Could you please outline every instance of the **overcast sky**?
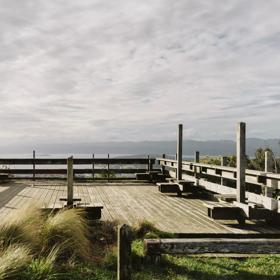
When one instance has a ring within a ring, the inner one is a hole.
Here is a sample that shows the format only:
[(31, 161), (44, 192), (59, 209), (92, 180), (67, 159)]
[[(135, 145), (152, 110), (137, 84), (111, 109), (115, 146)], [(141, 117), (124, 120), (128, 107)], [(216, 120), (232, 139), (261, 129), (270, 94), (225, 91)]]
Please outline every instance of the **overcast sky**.
[(137, 140), (173, 140), (176, 134), (176, 125), (183, 122), (185, 138), (205, 140), (210, 139), (233, 139), (236, 122), (247, 121), (248, 137), (280, 138), (280, 1), (262, 0), (140, 0), (0, 0), (0, 95), (1, 99), (0, 122), (1, 133), (0, 144), (28, 142), (75, 142)]

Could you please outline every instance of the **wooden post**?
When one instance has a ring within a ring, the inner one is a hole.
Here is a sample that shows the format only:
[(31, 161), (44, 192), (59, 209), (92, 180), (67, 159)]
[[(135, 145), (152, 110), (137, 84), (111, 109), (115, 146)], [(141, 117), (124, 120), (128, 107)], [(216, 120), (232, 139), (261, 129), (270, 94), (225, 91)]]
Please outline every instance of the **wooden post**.
[[(273, 172), (274, 168), (273, 158), (272, 157), (272, 153), (269, 151), (265, 151), (265, 171), (266, 173)], [(272, 179), (271, 183), (273, 184), (269, 187), (268, 186), (264, 186), (265, 194), (266, 197), (270, 197), (271, 198), (273, 197), (273, 193), (274, 189), (272, 186), (273, 185), (275, 185), (275, 181), (274, 183)], [(277, 187), (277, 182), (276, 185)]]
[(178, 125), (177, 140), (177, 180), (182, 180), (182, 153), (183, 131), (183, 125), (181, 124)]
[(73, 204), (73, 197), (74, 193), (73, 188), (73, 181), (74, 177), (73, 170), (73, 156), (72, 156), (67, 159), (67, 206), (72, 206)]
[(246, 160), (246, 123), (242, 122), (241, 122), (237, 124), (237, 131), (236, 148), (237, 156), (236, 154), (237, 166), (237, 185), (236, 183), (237, 191), (237, 202), (241, 203), (245, 203), (245, 197), (246, 185), (245, 180)]
[(36, 165), (35, 164), (36, 154), (34, 149), (33, 151), (33, 181), (35, 181), (35, 170), (36, 166), (35, 168)]
[(273, 167), (273, 162), (272, 153), (269, 151), (265, 151), (265, 171), (266, 173), (271, 172), (273, 172), (274, 166)]
[(118, 253), (117, 274), (117, 279), (120, 280), (130, 280), (131, 278), (131, 231), (129, 226), (124, 224), (125, 225), (119, 225), (118, 228)]
[(199, 163), (200, 159), (200, 152), (199, 151), (195, 151), (194, 160), (195, 163)]
[[(165, 165), (164, 167), (162, 164), (161, 169), (162, 174), (165, 174)], [(164, 154), (162, 154), (162, 158), (166, 158), (166, 155)]]
[(110, 156), (108, 152), (108, 156), (107, 159), (108, 157), (107, 170), (107, 179), (109, 183), (110, 177), (110, 167), (109, 160)]
[[(221, 156), (221, 166), (226, 166), (227, 161), (227, 157), (223, 156)], [(224, 180), (222, 176), (221, 178), (221, 184), (223, 187), (224, 184)]]
[(95, 165), (94, 164), (94, 154), (92, 154), (92, 160), (93, 158), (92, 163), (92, 179), (94, 180), (95, 175), (94, 172)]
[(147, 171), (150, 172), (150, 155), (147, 155), (148, 164), (147, 167)]

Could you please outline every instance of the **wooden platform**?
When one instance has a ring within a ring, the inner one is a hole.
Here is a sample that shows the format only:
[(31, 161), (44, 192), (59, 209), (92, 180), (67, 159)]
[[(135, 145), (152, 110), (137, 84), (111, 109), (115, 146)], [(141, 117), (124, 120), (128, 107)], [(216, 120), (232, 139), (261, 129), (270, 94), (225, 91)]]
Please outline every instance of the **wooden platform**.
[[(140, 221), (145, 220), (151, 221), (159, 228), (165, 231), (177, 233), (209, 233), (213, 234), (226, 233), (240, 234), (253, 233), (280, 234), (280, 228), (269, 226), (261, 222), (257, 224), (253, 223), (248, 224), (244, 227), (239, 226), (236, 221), (215, 221), (207, 216), (207, 209), (203, 204), (203, 200), (193, 197), (182, 196), (178, 197), (174, 194), (163, 194), (158, 192), (158, 187), (148, 183), (126, 182), (107, 183), (97, 182), (91, 183), (75, 183), (74, 192), (74, 196), (81, 198), (84, 203), (99, 203), (103, 205), (102, 220), (117, 220), (132, 225)], [(1, 218), (31, 202), (43, 206), (51, 206), (61, 203), (59, 199), (66, 196), (66, 181), (15, 181), (4, 184), (0, 184), (0, 218)]]

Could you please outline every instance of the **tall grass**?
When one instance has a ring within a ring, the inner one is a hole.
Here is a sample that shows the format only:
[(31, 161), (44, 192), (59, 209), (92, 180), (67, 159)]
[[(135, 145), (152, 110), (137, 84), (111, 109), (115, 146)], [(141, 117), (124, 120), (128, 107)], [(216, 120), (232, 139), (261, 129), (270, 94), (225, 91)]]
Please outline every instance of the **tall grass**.
[(69, 258), (73, 256), (79, 257), (84, 259), (88, 259), (90, 255), (90, 243), (88, 237), (88, 226), (86, 220), (84, 216), (84, 211), (77, 209), (64, 209), (55, 214), (49, 215), (42, 227), (41, 234), (42, 241), (43, 247), (43, 252), (54, 246), (59, 245), (61, 249), (60, 250), (64, 258)]
[(19, 245), (11, 245), (2, 251), (0, 255), (0, 278), (1, 280), (8, 279), (16, 279), (18, 275), (20, 275), (28, 265), (30, 262), (32, 258), (29, 248), (25, 246)]
[(39, 208), (34, 206), (30, 206), (30, 205), (20, 210), (16, 211), (12, 214), (6, 217), (7, 218), (0, 223), (0, 248), (4, 249), (13, 244), (25, 244), (32, 248), (37, 249), (40, 243), (39, 234), (42, 224), (43, 220), (42, 218), (42, 214)]

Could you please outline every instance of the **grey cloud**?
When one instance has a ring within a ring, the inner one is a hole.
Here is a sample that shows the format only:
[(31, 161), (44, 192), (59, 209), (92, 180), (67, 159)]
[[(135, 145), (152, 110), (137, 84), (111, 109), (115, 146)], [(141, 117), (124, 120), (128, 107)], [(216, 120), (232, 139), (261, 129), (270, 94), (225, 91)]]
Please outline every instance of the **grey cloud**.
[[(9, 141), (9, 137), (29, 137), (39, 141), (47, 135), (51, 142), (66, 137), (78, 141), (84, 139), (93, 140), (136, 140), (171, 139), (175, 137), (174, 127), (178, 122), (185, 123), (185, 136), (200, 139), (233, 137), (232, 128), (241, 118), (250, 122), (250, 126), (263, 128), (256, 137), (279, 137), (279, 133), (274, 128), (279, 121), (279, 90), (280, 52), (279, 39), (280, 29), (278, 12), (280, 7), (279, 0), (264, 1), (260, 0), (238, 1), (159, 0), (151, 1), (122, 0), (116, 1), (86, 0), (82, 1), (0, 0), (0, 98), (2, 106), (1, 114), (10, 130), (0, 141)], [(23, 131), (13, 124), (18, 117), (25, 124)]]

